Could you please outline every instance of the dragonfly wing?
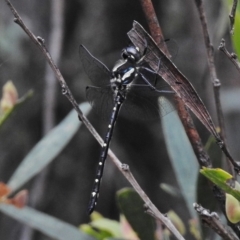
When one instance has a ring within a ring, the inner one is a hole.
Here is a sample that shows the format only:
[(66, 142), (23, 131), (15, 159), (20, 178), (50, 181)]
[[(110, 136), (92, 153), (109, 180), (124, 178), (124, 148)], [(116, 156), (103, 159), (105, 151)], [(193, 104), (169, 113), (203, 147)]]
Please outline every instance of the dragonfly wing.
[[(219, 135), (216, 131), (216, 127), (215, 127), (210, 115), (205, 106), (192, 85), (189, 81), (177, 68), (169, 59), (158, 47), (154, 41), (151, 37), (143, 28), (140, 24), (134, 21), (132, 29), (128, 33), (129, 38), (130, 38), (134, 45), (138, 47), (143, 52), (146, 40), (148, 44), (149, 55), (143, 59), (150, 65), (152, 69), (158, 73), (172, 88), (176, 93), (183, 101), (186, 105), (196, 116), (215, 137), (217, 140), (217, 142), (222, 142), (222, 141)], [(158, 68), (159, 63), (159, 59), (161, 59), (161, 66), (162, 67)]]
[(168, 102), (164, 100), (163, 96), (170, 100), (173, 95), (174, 94), (168, 93), (163, 94), (152, 90), (149, 86), (139, 85), (136, 85), (132, 86), (128, 93), (125, 101), (121, 109), (121, 110), (120, 114), (124, 117), (131, 117), (133, 119), (146, 121), (144, 120), (153, 120), (159, 118), (160, 118), (171, 112), (176, 109), (171, 105)]
[(87, 100), (88, 100), (99, 117), (107, 121), (110, 116), (112, 109), (114, 103), (113, 98), (112, 90), (110, 86), (103, 87), (89, 86), (88, 86), (86, 90), (86, 94)]
[[(134, 91), (138, 91), (137, 89), (139, 89), (139, 92), (141, 95), (146, 96), (154, 96), (156, 97), (160, 95), (158, 94), (165, 93), (173, 93), (173, 91), (169, 85), (169, 84), (164, 81), (160, 76), (155, 73), (151, 72), (149, 72), (143, 69), (142, 74), (147, 79), (148, 83), (147, 82), (142, 79), (142, 77), (138, 77), (131, 86), (131, 89)], [(151, 86), (155, 88), (157, 90), (152, 89), (149, 85), (150, 82)]]
[(94, 85), (99, 87), (102, 86), (109, 84), (110, 79), (111, 77), (111, 73), (109, 69), (101, 62), (96, 58), (82, 45), (80, 45), (79, 48), (79, 53), (81, 61), (82, 61), (83, 67), (86, 73)]

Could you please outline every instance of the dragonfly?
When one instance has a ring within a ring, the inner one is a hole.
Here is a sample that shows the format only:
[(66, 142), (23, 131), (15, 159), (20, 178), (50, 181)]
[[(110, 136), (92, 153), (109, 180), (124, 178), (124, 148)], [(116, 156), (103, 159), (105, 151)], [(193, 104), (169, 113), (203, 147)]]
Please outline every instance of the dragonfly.
[(165, 94), (173, 93), (169, 86), (163, 81), (159, 81), (154, 71), (145, 63), (144, 59), (147, 54), (147, 45), (143, 52), (133, 45), (124, 48), (121, 53), (121, 57), (114, 65), (111, 71), (101, 61), (96, 58), (82, 45), (79, 46), (79, 54), (85, 71), (93, 84), (92, 86), (87, 86), (86, 91), (87, 99), (98, 113), (104, 116), (109, 116), (108, 128), (105, 136), (98, 163), (96, 174), (91, 193), (88, 209), (88, 213), (91, 214), (95, 208), (99, 197), (100, 185), (103, 174), (104, 166), (116, 121), (121, 109), (121, 115), (130, 116), (136, 119), (153, 119), (166, 114), (173, 110), (170, 106), (160, 98), (160, 105), (157, 99), (161, 94)]

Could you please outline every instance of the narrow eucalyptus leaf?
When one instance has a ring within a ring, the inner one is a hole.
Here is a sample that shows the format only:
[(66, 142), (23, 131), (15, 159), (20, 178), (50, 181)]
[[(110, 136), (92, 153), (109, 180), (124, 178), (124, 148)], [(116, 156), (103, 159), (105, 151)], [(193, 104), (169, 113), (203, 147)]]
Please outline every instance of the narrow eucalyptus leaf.
[[(37, 143), (34, 147), (23, 160), (10, 179), (8, 185), (13, 192), (19, 188), (37, 174), (53, 160), (63, 149), (69, 142), (75, 134), (79, 128), (81, 124), (75, 111), (73, 109), (63, 121), (59, 124)], [(90, 106), (88, 103), (84, 103), (80, 105), (80, 107), (85, 115), (90, 111)]]
[(25, 207), (21, 209), (15, 207), (11, 205), (1, 204), (0, 207), (0, 211), (5, 214), (20, 222), (25, 224), (43, 233), (48, 236), (57, 240), (64, 240), (68, 239), (75, 240), (94, 240), (93, 238), (88, 236), (83, 233), (76, 227), (51, 216), (28, 207)]
[(196, 188), (196, 184), (199, 168), (197, 162), (197, 160), (191, 145), (186, 134), (183, 126), (178, 116), (176, 111), (174, 111), (169, 114), (165, 116), (162, 120), (163, 131), (166, 142), (167, 150), (174, 170), (176, 175), (177, 180), (183, 196), (187, 204), (190, 213), (192, 217), (197, 217), (196, 213), (192, 206), (195, 201)]

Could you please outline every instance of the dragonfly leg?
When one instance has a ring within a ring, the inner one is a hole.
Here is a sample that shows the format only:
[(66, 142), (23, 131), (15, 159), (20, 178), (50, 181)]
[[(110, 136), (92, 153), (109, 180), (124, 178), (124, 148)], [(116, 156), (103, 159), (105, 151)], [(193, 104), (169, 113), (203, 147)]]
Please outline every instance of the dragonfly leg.
[(157, 76), (158, 76), (157, 72), (159, 71), (160, 67), (160, 59), (158, 65), (158, 69), (159, 70), (155, 71), (147, 67), (141, 66), (140, 68), (145, 70), (149, 72), (154, 74), (155, 77), (154, 82), (154, 86), (156, 86), (157, 82)]
[(174, 93), (174, 91), (168, 90), (160, 90), (158, 89), (150, 83), (146, 77), (141, 73), (139, 73), (142, 78), (148, 85), (152, 90), (160, 93)]

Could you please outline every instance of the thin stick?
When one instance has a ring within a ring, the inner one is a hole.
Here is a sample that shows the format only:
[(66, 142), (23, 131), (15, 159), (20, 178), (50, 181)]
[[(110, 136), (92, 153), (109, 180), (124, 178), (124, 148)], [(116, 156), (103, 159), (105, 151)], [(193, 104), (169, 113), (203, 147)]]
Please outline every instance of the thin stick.
[(233, 36), (234, 32), (234, 25), (236, 12), (238, 1), (239, 0), (234, 0), (233, 3), (231, 11), (229, 15), (230, 23), (230, 32)]
[(214, 49), (212, 44), (211, 43), (208, 31), (206, 18), (203, 7), (203, 3), (202, 0), (195, 0), (196, 5), (198, 10), (202, 28), (204, 39), (205, 44), (207, 52), (207, 57), (210, 74), (213, 86), (214, 93), (214, 97), (216, 105), (217, 115), (218, 121), (220, 128), (220, 134), (221, 138), (223, 141), (220, 147), (222, 148), (222, 149), (225, 153), (228, 159), (227, 164), (228, 162), (228, 167), (231, 174), (233, 175), (235, 174), (233, 170), (233, 168), (229, 161), (231, 161), (233, 165), (234, 165), (232, 157), (230, 155), (226, 145), (226, 139), (224, 121), (221, 103), (220, 98), (220, 91), (221, 83), (219, 79), (217, 77), (216, 70), (214, 62)]
[(164, 40), (164, 37), (155, 11), (151, 0), (140, 0), (141, 5), (148, 23), (151, 35), (155, 41), (158, 45), (159, 48), (169, 57), (170, 57), (170, 54)]
[(236, 67), (239, 72), (240, 72), (240, 64), (235, 53), (231, 53), (231, 54), (229, 53), (225, 46), (225, 41), (226, 40), (222, 39), (219, 47), (217, 48), (220, 50), (229, 58)]
[[(72, 104), (78, 115), (80, 120), (82, 121), (91, 133), (100, 144), (102, 147), (103, 141), (102, 139), (79, 108), (77, 103), (74, 98), (65, 81), (60, 71), (54, 62), (44, 43), (44, 39), (40, 37), (36, 37), (26, 26), (17, 12), (9, 0), (5, 0), (7, 4), (11, 10), (15, 18), (14, 20), (26, 33), (30, 38), (39, 48), (44, 55), (47, 61), (55, 74), (55, 75), (61, 86), (63, 95), (65, 95), (70, 102)], [(116, 165), (121, 172), (131, 184), (138, 193), (145, 203), (151, 210), (169, 230), (176, 238), (180, 240), (184, 240), (184, 239), (174, 226), (170, 221), (170, 220), (163, 215), (159, 211), (155, 206), (150, 200), (137, 182), (128, 168), (120, 162), (120, 161), (109, 148), (108, 153), (110, 158)]]

